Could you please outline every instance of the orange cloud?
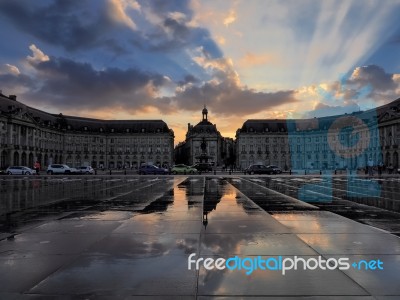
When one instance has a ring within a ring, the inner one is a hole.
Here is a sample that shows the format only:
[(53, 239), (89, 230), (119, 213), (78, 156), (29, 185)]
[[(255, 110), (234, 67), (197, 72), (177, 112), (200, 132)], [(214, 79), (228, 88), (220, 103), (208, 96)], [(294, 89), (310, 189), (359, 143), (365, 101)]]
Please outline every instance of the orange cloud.
[(29, 63), (36, 64), (42, 62), (49, 61), (49, 56), (45, 54), (38, 48), (37, 48), (35, 44), (31, 44), (29, 47), (29, 48), (32, 52), (32, 56), (28, 56), (26, 57)]
[(224, 18), (223, 23), (226, 26), (228, 26), (236, 21), (237, 17), (236, 12), (232, 9), (231, 9), (226, 17)]
[(109, 0), (109, 15), (114, 22), (119, 22), (125, 24), (125, 25), (133, 30), (136, 30), (137, 28), (136, 24), (134, 22), (127, 13), (127, 9), (129, 9), (140, 10), (140, 6), (136, 1), (132, 0)]

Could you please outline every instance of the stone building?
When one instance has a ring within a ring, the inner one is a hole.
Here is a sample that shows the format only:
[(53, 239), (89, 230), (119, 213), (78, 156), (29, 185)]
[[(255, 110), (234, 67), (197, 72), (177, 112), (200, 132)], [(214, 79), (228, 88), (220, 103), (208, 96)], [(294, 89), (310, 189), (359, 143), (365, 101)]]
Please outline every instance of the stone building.
[(370, 159), (376, 166), (381, 163), (388, 167), (398, 168), (399, 164), (398, 146), (400, 142), (400, 98), (388, 104), (371, 110), (349, 114), (310, 119), (266, 120), (247, 120), (236, 134), (236, 165), (242, 169), (254, 163), (260, 163), (268, 165), (276, 165), (283, 169), (314, 169), (318, 170), (347, 168), (352, 169), (364, 168)]
[(174, 133), (163, 120), (102, 120), (53, 114), (35, 109), (17, 101), (15, 96), (5, 96), (0, 93), (0, 168), (4, 169), (11, 165), (23, 165), (31, 167), (37, 159), (43, 168), (52, 163), (62, 163), (74, 167), (89, 165), (96, 167), (112, 168), (123, 167), (136, 167), (144, 163), (153, 163), (159, 165), (172, 165), (173, 157)]
[(202, 111), (202, 120), (194, 126), (189, 123), (185, 141), (177, 145), (175, 152), (176, 162), (184, 163), (190, 165), (192, 165), (199, 161), (199, 157), (202, 152), (201, 145), (204, 139), (206, 146), (206, 152), (209, 157), (208, 162), (218, 166), (223, 164), (223, 138), (217, 129), (216, 124), (211, 123), (208, 118), (208, 111), (206, 107)]

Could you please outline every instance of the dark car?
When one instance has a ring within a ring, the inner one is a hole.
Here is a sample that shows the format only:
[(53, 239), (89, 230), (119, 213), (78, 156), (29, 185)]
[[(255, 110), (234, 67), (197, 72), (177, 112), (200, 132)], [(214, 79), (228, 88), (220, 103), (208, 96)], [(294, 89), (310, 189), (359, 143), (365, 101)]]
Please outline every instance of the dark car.
[(244, 174), (251, 174), (249, 175), (258, 174), (274, 174), (274, 169), (261, 164), (254, 164), (252, 165), (251, 165), (247, 168), (244, 170)]
[(282, 169), (277, 166), (273, 165), (269, 165), (268, 167), (267, 165), (267, 168), (271, 168), (272, 169), (274, 174), (280, 174), (282, 173)]
[(212, 163), (197, 163), (191, 167), (194, 168), (198, 171), (201, 172), (205, 172), (212, 171), (213, 169), (212, 165), (210, 164)]
[(141, 175), (162, 175), (167, 174), (169, 173), (168, 169), (160, 168), (154, 165), (142, 165), (138, 170), (138, 174)]

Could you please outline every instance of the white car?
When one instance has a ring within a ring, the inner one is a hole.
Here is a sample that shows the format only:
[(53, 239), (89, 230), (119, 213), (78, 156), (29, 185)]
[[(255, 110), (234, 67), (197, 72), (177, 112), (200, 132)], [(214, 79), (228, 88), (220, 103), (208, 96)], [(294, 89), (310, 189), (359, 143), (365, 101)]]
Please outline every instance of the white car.
[(6, 174), (11, 175), (29, 175), (36, 174), (36, 170), (34, 170), (28, 167), (24, 166), (11, 166), (6, 170)]
[(61, 164), (52, 164), (48, 166), (47, 170), (47, 174), (51, 174), (49, 175), (56, 174), (65, 174), (65, 173), (69, 174), (71, 173), (71, 169), (69, 166)]
[(78, 173), (85, 174), (93, 174), (95, 173), (93, 168), (90, 166), (82, 166), (78, 168)]

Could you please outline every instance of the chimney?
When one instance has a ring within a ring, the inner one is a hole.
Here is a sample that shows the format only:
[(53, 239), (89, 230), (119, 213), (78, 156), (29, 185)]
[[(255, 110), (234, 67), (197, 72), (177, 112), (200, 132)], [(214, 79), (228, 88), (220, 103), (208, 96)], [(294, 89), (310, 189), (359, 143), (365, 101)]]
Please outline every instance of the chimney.
[(17, 97), (16, 95), (9, 95), (9, 99), (12, 100), (16, 101)]
[(188, 123), (188, 131), (190, 131), (190, 123)]

